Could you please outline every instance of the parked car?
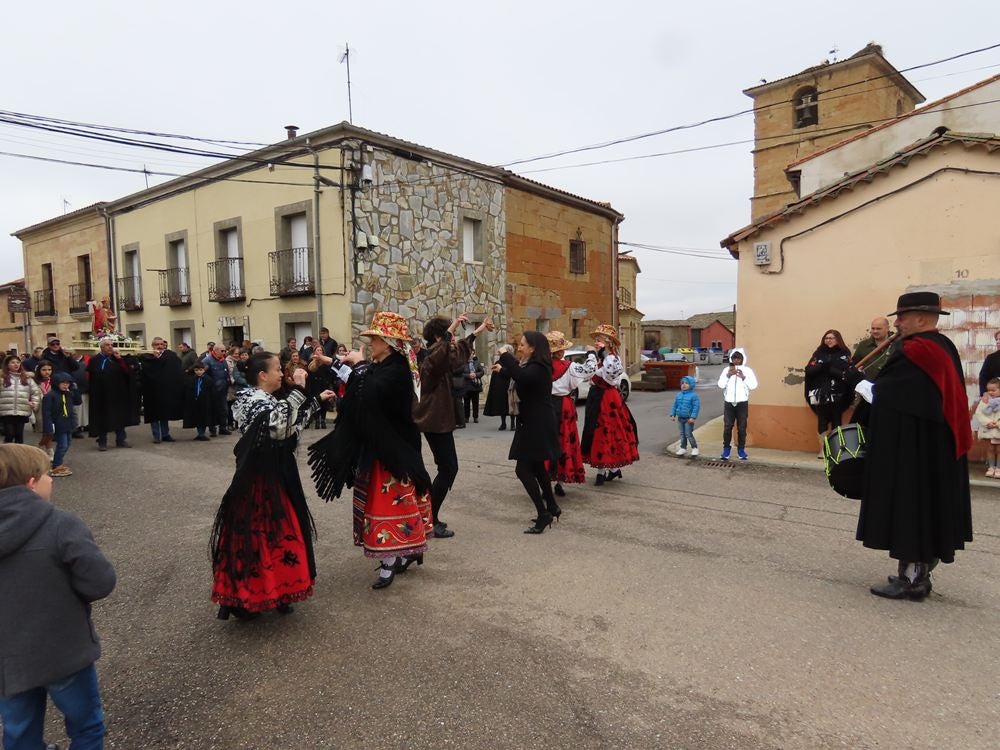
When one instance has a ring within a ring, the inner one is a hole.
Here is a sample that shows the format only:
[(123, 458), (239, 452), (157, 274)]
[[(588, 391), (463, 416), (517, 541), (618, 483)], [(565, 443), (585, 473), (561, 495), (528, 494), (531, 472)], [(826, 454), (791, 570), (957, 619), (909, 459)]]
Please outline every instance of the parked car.
[[(581, 363), (586, 360), (588, 352), (584, 349), (574, 348), (566, 351), (565, 358), (573, 362)], [(627, 401), (629, 397), (631, 389), (631, 383), (627, 376), (623, 376), (619, 383), (618, 389), (623, 401)], [(575, 395), (577, 401), (585, 400), (589, 392), (590, 386), (590, 381), (586, 381), (579, 386)]]

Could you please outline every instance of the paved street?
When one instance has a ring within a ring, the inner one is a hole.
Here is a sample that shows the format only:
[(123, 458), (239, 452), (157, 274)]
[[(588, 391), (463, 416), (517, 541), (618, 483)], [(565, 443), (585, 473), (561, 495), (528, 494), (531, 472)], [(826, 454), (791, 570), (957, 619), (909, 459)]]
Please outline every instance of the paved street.
[[(665, 418), (673, 394), (635, 393), (630, 403), (642, 429), (643, 460), (612, 485), (570, 487), (561, 523), (540, 537), (521, 534), (533, 512), (505, 457), (510, 437), (490, 418), (457, 433), (462, 471), (443, 513), (457, 537), (433, 542), (426, 561), (380, 593), (370, 590), (376, 566), (351, 545), (349, 499), (313, 506), (319, 532), (317, 594), (288, 618), (272, 614), (252, 623), (218, 621), (209, 598), (208, 527), (230, 477), (232, 437), (199, 444), (178, 429), (179, 444), (152, 445), (147, 430), (132, 429), (133, 449), (98, 454), (91, 441), (76, 440), (67, 458), (75, 476), (57, 481), (55, 499), (87, 520), (119, 571), (119, 589), (93, 610), (106, 653), (99, 663), (112, 748), (562, 748), (996, 748), (1000, 654), (1000, 493), (974, 490), (976, 540), (954, 565), (937, 568), (932, 596), (923, 603), (885, 601), (869, 595), (867, 587), (895, 570), (884, 553), (864, 549), (853, 537), (857, 504), (833, 494), (820, 473), (679, 461), (658, 455), (676, 429)], [(66, 742), (56, 716), (49, 716), (49, 740)]]

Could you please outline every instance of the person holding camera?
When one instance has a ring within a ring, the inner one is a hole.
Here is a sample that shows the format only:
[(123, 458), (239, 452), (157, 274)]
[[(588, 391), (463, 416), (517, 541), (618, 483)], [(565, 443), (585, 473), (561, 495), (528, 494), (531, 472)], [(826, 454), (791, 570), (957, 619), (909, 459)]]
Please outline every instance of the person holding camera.
[(724, 416), (722, 460), (729, 460), (731, 452), (732, 431), (735, 423), (738, 436), (738, 456), (740, 460), (748, 460), (746, 445), (749, 393), (756, 388), (758, 383), (754, 370), (747, 366), (747, 354), (743, 348), (734, 348), (730, 354), (730, 366), (721, 373), (717, 386), (724, 391)]
[(464, 375), (466, 381), (463, 399), (464, 405), (464, 417), (467, 424), (470, 417), (470, 412), (474, 423), (478, 423), (479, 411), (479, 394), (483, 391), (482, 379), (485, 373), (485, 369), (478, 359), (477, 355), (473, 352), (465, 368)]
[(805, 397), (810, 408), (816, 415), (819, 446), (818, 458), (824, 458), (824, 444), (828, 435), (841, 425), (842, 415), (850, 405), (853, 394), (843, 379), (843, 375), (851, 361), (851, 353), (844, 342), (840, 332), (831, 328), (823, 334), (820, 344), (814, 352), (805, 368)]

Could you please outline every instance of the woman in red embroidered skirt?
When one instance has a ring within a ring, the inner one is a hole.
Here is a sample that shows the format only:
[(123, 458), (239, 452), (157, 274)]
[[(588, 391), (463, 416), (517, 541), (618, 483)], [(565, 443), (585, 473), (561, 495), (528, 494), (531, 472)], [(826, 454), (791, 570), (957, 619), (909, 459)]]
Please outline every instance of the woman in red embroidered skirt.
[(370, 363), (363, 363), (364, 352), (352, 351), (341, 359), (346, 365), (353, 366), (334, 431), (309, 447), (309, 461), (318, 492), (326, 501), (339, 496), (344, 486), (354, 486), (353, 513), (354, 544), (363, 547), (365, 556), (380, 559), (379, 576), (371, 588), (380, 589), (391, 585), (396, 574), (405, 572), (414, 561), (421, 566), (433, 524), (429, 492), (431, 482), (422, 462), (420, 436), (412, 416), (413, 401), (419, 386), (415, 355), (410, 347), (407, 321), (396, 313), (377, 313), (370, 328), (359, 335), (369, 337)]
[(552, 404), (558, 430), (558, 462), (547, 462), (550, 474), (555, 483), (553, 488), (556, 495), (566, 496), (561, 483), (584, 483), (586, 479), (579, 437), (576, 401), (576, 391), (582, 383), (593, 377), (597, 369), (597, 358), (592, 352), (582, 364), (565, 359), (565, 351), (572, 345), (559, 330), (546, 333), (552, 354)]
[(598, 475), (594, 484), (599, 486), (615, 478), (622, 478), (621, 468), (639, 460), (637, 428), (630, 411), (620, 396), (618, 386), (624, 374), (624, 368), (618, 354), (620, 343), (615, 326), (601, 324), (594, 333), (595, 345), (587, 350), (594, 352), (599, 366), (592, 380), (585, 410), (585, 421), (581, 446), (584, 462), (598, 469)]
[(316, 573), (312, 542), (315, 531), (299, 478), (294, 452), (300, 431), (320, 405), (320, 401), (335, 397), (333, 391), (324, 391), (317, 399), (304, 396), (305, 370), (298, 374), (294, 388), (285, 400), (278, 401), (273, 394), (282, 387), (282, 374), (277, 355), (261, 351), (248, 359), (246, 375), (251, 387), (238, 393), (232, 412), (243, 435), (235, 447), (237, 469), (216, 515), (211, 544), (214, 576), (212, 600), (220, 605), (219, 619), (228, 619), (231, 614), (241, 619), (251, 619), (272, 608), (286, 615), (292, 611), (291, 604), (311, 596)]

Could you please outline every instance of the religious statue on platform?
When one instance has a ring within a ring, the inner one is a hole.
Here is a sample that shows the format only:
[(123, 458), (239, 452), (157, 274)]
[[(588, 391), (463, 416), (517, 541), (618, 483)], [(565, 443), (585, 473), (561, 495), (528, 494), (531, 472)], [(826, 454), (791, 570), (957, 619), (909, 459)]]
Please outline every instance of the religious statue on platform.
[(113, 334), (116, 332), (117, 316), (111, 307), (109, 298), (106, 294), (101, 300), (88, 302), (92, 317), (92, 333), (95, 338), (99, 338), (108, 334)]

